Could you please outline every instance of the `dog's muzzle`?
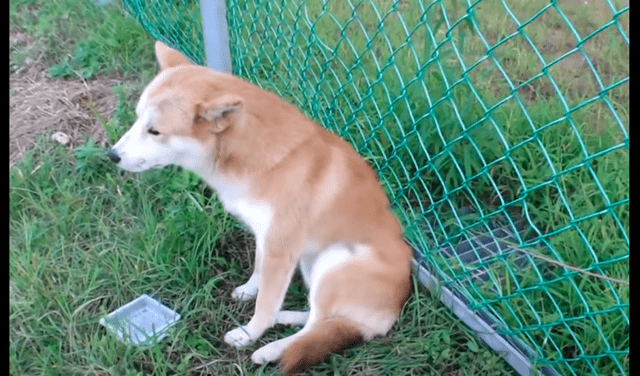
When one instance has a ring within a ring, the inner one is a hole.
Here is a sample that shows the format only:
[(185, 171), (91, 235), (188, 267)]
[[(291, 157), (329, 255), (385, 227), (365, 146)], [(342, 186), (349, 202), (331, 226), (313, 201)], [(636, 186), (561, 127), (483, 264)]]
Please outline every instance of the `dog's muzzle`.
[(111, 149), (106, 155), (111, 161), (117, 164), (118, 163), (122, 160), (121, 159), (118, 155), (116, 151), (113, 149)]

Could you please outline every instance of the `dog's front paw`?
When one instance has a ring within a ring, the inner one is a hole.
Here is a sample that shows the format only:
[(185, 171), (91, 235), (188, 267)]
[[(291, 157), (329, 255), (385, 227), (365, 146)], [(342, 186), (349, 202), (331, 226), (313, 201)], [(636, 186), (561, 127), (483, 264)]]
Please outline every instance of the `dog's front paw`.
[(243, 325), (237, 328), (226, 333), (224, 339), (225, 342), (230, 345), (238, 348), (247, 346), (254, 340)]
[(257, 295), (258, 291), (259, 283), (259, 277), (254, 274), (246, 283), (236, 288), (232, 293), (232, 298), (243, 301), (255, 299)]
[(237, 300), (244, 301), (255, 299), (258, 291), (258, 287), (247, 283), (240, 286), (235, 289), (232, 293), (232, 298)]

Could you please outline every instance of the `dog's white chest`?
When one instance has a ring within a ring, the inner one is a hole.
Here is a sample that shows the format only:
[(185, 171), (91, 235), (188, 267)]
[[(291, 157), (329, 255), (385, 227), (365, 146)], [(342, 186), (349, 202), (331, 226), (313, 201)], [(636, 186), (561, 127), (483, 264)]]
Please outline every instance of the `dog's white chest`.
[(223, 179), (207, 179), (209, 183), (217, 192), (224, 206), (226, 211), (240, 218), (252, 231), (256, 237), (256, 240), (259, 246), (263, 244), (272, 219), (272, 211), (270, 206), (263, 202), (259, 202), (251, 199), (248, 194), (249, 192), (246, 185), (239, 183)]
[(224, 205), (229, 212), (237, 216), (246, 224), (250, 227), (256, 237), (257, 242), (263, 242), (265, 238), (270, 225), (272, 216), (270, 208), (268, 204), (252, 202), (244, 199), (240, 199)]

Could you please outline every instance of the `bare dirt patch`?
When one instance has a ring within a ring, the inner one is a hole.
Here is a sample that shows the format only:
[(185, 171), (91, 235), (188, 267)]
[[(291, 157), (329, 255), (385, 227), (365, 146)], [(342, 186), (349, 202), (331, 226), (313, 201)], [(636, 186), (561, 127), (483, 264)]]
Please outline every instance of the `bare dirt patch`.
[[(62, 132), (68, 136), (69, 140), (68, 146), (72, 148), (82, 142), (86, 137), (91, 136), (100, 144), (104, 144), (107, 138), (101, 122), (111, 117), (116, 107), (113, 88), (120, 80), (114, 77), (103, 78), (87, 81), (55, 80), (47, 77), (46, 68), (39, 63), (39, 59), (26, 59), (20, 67), (10, 66), (10, 167), (17, 162), (32, 147), (37, 136), (43, 133), (52, 134), (56, 132)], [(14, 45), (30, 43), (25, 36), (16, 33), (16, 35), (10, 35), (10, 50)]]

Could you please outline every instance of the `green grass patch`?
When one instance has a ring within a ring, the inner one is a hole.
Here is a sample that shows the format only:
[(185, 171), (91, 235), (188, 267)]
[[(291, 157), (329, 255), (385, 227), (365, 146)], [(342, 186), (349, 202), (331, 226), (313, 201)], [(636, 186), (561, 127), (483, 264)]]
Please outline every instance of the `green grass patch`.
[[(61, 0), (51, 1), (29, 0), (19, 0), (10, 2), (10, 32), (26, 32), (38, 47), (30, 52), (38, 57), (44, 65), (49, 66), (49, 75), (58, 78), (92, 78), (99, 74), (112, 74), (116, 73), (127, 76), (134, 76), (143, 71), (152, 69), (155, 59), (153, 53), (153, 40), (132, 17), (124, 16), (122, 8), (116, 0), (113, 5), (101, 6), (90, 0)], [(29, 51), (21, 49), (11, 54), (11, 59), (14, 64), (21, 65)]]

